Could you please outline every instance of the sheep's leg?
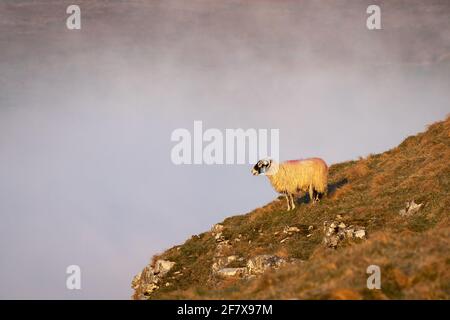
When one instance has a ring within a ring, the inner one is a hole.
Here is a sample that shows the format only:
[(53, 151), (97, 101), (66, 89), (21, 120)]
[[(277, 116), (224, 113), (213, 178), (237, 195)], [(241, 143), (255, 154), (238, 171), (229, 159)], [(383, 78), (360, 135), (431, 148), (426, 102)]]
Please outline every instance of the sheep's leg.
[(314, 205), (315, 201), (314, 192), (312, 185), (310, 185), (309, 188), (309, 196), (310, 200)]
[(294, 196), (293, 194), (290, 194), (291, 202), (291, 206), (292, 210), (295, 209), (295, 205)]
[(291, 210), (290, 206), (290, 202), (289, 195), (288, 193), (283, 194), (285, 195), (287, 202), (287, 211), (290, 211)]
[(319, 193), (315, 190), (313, 188), (313, 194), (314, 202), (320, 201), (319, 200)]
[(320, 199), (321, 193), (317, 191), (315, 191), (316, 193), (316, 201), (320, 201)]

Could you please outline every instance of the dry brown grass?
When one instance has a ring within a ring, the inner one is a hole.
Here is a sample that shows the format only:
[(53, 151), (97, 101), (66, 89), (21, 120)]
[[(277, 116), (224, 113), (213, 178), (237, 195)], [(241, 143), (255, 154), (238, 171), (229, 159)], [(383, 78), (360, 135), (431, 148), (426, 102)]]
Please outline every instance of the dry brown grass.
[(361, 159), (361, 160), (357, 162), (354, 166), (352, 166), (346, 171), (344, 175), (351, 181), (364, 177), (368, 175), (370, 171), (368, 166), (367, 164), (367, 160)]

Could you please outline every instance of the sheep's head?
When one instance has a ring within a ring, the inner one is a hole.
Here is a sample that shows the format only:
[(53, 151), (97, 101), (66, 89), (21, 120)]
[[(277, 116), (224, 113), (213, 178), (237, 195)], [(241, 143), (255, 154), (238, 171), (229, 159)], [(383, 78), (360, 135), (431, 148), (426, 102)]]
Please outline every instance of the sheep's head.
[(256, 165), (253, 166), (252, 173), (254, 175), (263, 175), (270, 174), (272, 170), (271, 170), (273, 162), (273, 160), (269, 159), (261, 159), (263, 160), (259, 160)]

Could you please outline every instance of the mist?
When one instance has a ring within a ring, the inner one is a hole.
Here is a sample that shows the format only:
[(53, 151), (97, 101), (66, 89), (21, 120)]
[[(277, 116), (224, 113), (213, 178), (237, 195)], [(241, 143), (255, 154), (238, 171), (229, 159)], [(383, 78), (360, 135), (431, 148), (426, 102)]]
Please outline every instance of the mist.
[[(171, 133), (178, 128), (193, 130), (193, 121), (201, 119), (205, 128), (280, 129), (280, 159), (295, 159), (317, 156), (332, 164), (385, 151), (396, 146), (408, 136), (424, 130), (426, 125), (444, 118), (449, 112), (450, 3), (441, 1), (342, 1), (240, 1), (173, 0), (155, 1), (79, 1), (82, 17), (82, 30), (71, 31), (65, 28), (66, 8), (71, 1), (5, 1), (0, 4), (0, 215), (0, 298), (7, 299), (128, 299), (131, 295), (131, 281), (153, 255), (208, 229), (230, 215), (243, 214), (271, 201), (277, 196), (265, 179), (251, 176), (250, 165), (174, 165), (169, 157), (172, 148)], [(369, 31), (366, 27), (366, 7), (373, 2), (381, 6), (383, 30)], [(82, 271), (82, 290), (66, 290), (66, 266), (78, 264)]]

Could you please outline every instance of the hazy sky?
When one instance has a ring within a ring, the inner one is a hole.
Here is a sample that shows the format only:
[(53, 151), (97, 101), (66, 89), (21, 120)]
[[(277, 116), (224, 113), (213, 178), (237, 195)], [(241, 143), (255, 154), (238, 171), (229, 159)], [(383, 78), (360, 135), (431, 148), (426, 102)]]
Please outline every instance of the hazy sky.
[[(450, 2), (446, 1), (337, 1), (146, 0), (134, 1), (2, 1), (0, 9), (0, 298), (130, 298), (130, 281), (148, 262), (151, 256), (211, 227), (228, 216), (245, 213), (274, 199), (276, 195), (264, 178), (250, 175), (250, 165), (206, 166), (174, 166), (170, 159), (172, 131), (178, 128), (193, 129), (193, 120), (202, 120), (205, 128), (245, 128), (280, 129), (280, 157), (285, 160), (319, 155), (330, 164), (384, 151), (397, 145), (407, 136), (425, 130), (426, 125), (444, 118), (450, 111)], [(82, 271), (82, 291), (68, 291), (65, 286), (67, 265), (79, 264)], [(65, 28), (66, 6), (75, 3), (81, 6), (82, 30), (70, 31)], [(380, 4), (383, 30), (369, 31), (366, 27), (366, 9), (369, 4)]]

